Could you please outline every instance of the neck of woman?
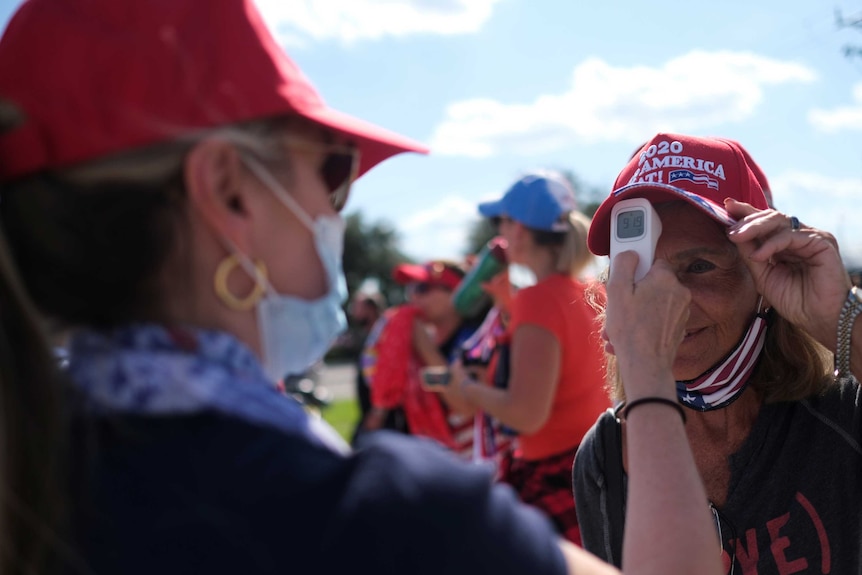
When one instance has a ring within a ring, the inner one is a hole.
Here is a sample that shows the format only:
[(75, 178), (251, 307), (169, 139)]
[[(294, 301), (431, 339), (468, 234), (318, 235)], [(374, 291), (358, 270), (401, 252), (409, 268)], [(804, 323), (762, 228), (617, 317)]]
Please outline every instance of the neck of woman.
[(709, 444), (729, 454), (736, 452), (750, 433), (763, 402), (754, 388), (748, 387), (738, 399), (725, 408), (702, 412), (696, 411), (687, 411), (689, 416), (686, 431), (692, 443)]
[(542, 281), (552, 275), (558, 273), (556, 269), (556, 254), (551, 250), (536, 246), (530, 252), (526, 254), (524, 264), (527, 267), (535, 274), (537, 281)]

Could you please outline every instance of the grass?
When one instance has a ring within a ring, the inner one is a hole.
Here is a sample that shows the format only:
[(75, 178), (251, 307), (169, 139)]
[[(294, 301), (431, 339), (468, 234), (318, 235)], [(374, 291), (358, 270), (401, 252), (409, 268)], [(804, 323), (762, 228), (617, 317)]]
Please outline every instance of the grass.
[(327, 407), (322, 410), (323, 419), (327, 421), (342, 437), (349, 442), (359, 418), (359, 407), (357, 403), (354, 399), (335, 400)]

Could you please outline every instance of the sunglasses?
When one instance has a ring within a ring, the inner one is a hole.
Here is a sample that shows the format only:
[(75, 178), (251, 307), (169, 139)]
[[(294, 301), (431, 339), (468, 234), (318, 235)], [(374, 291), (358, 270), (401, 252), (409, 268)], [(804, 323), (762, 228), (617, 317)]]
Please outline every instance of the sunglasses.
[(445, 286), (439, 284), (435, 284), (427, 282), (419, 282), (408, 285), (409, 292), (416, 295), (424, 295), (429, 293), (434, 290), (439, 290), (452, 291)]
[(725, 537), (729, 535), (728, 541), (730, 548), (728, 555), (730, 564), (728, 575), (734, 575), (736, 558), (735, 554), (736, 546), (736, 531), (734, 525), (710, 502), (709, 508), (713, 516), (719, 541), (719, 548), (722, 555), (727, 552), (724, 547)]
[(513, 221), (512, 219), (506, 216), (497, 216), (490, 219), (491, 223), (494, 228), (499, 228), (501, 224), (506, 223)]
[(302, 150), (315, 152), (320, 151), (327, 153), (319, 168), (319, 174), (326, 186), (329, 193), (331, 203), (334, 209), (340, 212), (345, 206), (351, 186), (358, 174), (360, 153), (358, 149), (349, 145), (344, 145), (320, 143), (315, 143), (299, 140), (287, 140), (285, 144), (288, 149)]
[(330, 193), (330, 200), (334, 209), (339, 212), (344, 208), (353, 182), (356, 178), (359, 166), (359, 152), (356, 148), (345, 147), (340, 150), (331, 150), (321, 165), (319, 172)]

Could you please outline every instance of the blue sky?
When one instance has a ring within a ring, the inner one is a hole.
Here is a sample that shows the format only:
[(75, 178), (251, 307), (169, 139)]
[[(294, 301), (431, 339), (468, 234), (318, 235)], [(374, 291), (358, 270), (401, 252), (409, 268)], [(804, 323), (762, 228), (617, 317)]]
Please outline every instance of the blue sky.
[[(730, 137), (739, 140), (767, 173), (778, 208), (837, 235), (847, 264), (862, 265), (862, 63), (843, 57), (843, 46), (862, 42), (862, 32), (837, 29), (834, 10), (862, 15), (860, 5), (841, 0), (829, 4), (814, 0), (724, 0), (720, 2), (611, 0), (587, 3), (576, 0), (257, 0), (263, 14), (288, 51), (331, 106), (427, 143), (432, 149), (430, 156), (402, 155), (381, 164), (356, 183), (346, 212), (361, 211), (369, 220), (386, 220), (399, 230), (404, 251), (418, 259), (459, 256), (479, 201), (498, 197), (521, 173), (534, 168), (570, 168), (587, 184), (608, 189), (635, 147), (659, 130)], [(0, 0), (0, 17), (4, 24), (19, 1)]]

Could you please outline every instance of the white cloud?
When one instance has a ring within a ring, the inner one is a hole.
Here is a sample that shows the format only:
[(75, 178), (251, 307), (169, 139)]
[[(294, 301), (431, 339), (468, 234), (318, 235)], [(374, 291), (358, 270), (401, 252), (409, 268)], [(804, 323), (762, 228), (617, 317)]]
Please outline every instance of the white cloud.
[(433, 207), (407, 216), (399, 225), (400, 231), (405, 241), (404, 248), (407, 253), (420, 261), (441, 258), (458, 259), (462, 257), (469, 231), (474, 223), (479, 219), (476, 203), (454, 196), (448, 196), (437, 201)]
[(662, 67), (615, 67), (598, 58), (586, 59), (574, 69), (570, 88), (563, 93), (539, 95), (531, 103), (504, 103), (486, 97), (453, 103), (448, 107), (444, 121), (436, 128), (430, 145), (435, 153), (476, 157), (487, 157), (502, 152), (522, 155), (537, 154), (560, 148), (574, 141), (620, 141), (639, 143), (657, 131), (692, 131), (731, 122), (739, 122), (751, 116), (762, 101), (764, 86), (794, 82), (812, 82), (816, 77), (812, 70), (800, 64), (768, 58), (749, 53), (694, 51), (666, 62)]
[(795, 215), (804, 223), (832, 233), (838, 240), (844, 261), (857, 265), (862, 264), (862, 228), (857, 222), (862, 221), (862, 206), (857, 202), (862, 193), (862, 178), (839, 178), (801, 171), (788, 171), (776, 177), (769, 177), (777, 209), (785, 213)]
[(812, 109), (808, 115), (809, 123), (815, 128), (822, 131), (831, 133), (843, 130), (862, 130), (862, 83), (857, 83), (853, 89), (853, 96), (854, 104), (850, 106), (845, 106), (834, 108), (830, 110), (824, 109)]
[(310, 41), (339, 40), (347, 43), (365, 39), (376, 39), (386, 36), (404, 36), (416, 34), (429, 34), (450, 35), (476, 32), (490, 17), (497, 0), (257, 0), (257, 4), (268, 24), (283, 43), (290, 45), (301, 45)]

